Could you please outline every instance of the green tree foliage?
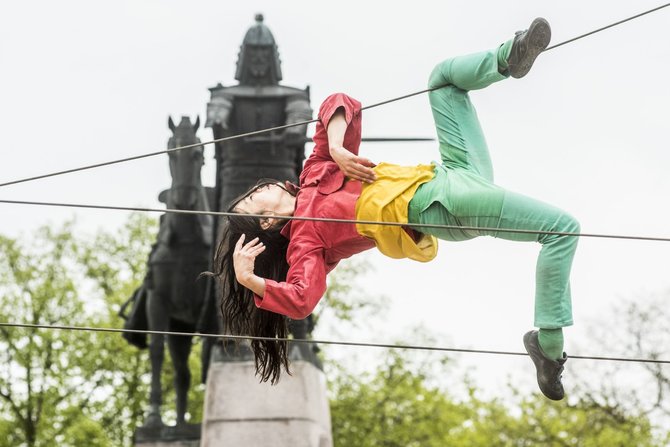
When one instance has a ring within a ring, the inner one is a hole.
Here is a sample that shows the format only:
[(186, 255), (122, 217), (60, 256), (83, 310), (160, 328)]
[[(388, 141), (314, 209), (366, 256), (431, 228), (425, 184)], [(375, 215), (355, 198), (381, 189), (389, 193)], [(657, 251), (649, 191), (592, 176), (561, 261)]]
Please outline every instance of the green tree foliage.
[(334, 397), (331, 401), (331, 413), (335, 446), (402, 446), (406, 447), (419, 446), (434, 447), (448, 445), (444, 443), (451, 431), (460, 427), (473, 416), (465, 407), (461, 407), (436, 389), (427, 385), (428, 376), (409, 367), (399, 351), (389, 351), (386, 360), (375, 373), (358, 377), (342, 371), (331, 385)]
[[(445, 389), (441, 377), (449, 364), (445, 356), (436, 362), (433, 354), (429, 361), (402, 351), (388, 351), (376, 371), (358, 375), (329, 364), (333, 434), (337, 446), (538, 446), (666, 446), (668, 434), (653, 430), (641, 401), (629, 399), (630, 395), (614, 393), (616, 386), (604, 386), (595, 393), (572, 393), (571, 400), (554, 403), (538, 395), (525, 397), (509, 389), (511, 400), (481, 400), (466, 377), (461, 388), (467, 394), (458, 398)], [(128, 446), (136, 426), (141, 425), (148, 396), (149, 363), (147, 353), (127, 344), (118, 334), (40, 329), (0, 328), (0, 446)], [(0, 237), (0, 321), (104, 327), (120, 327), (119, 308), (144, 278), (147, 255), (156, 232), (156, 222), (141, 215), (133, 215), (124, 228), (114, 233), (100, 232), (95, 238), (73, 237), (74, 225), (68, 224), (57, 230), (43, 228), (29, 241)], [(354, 325), (361, 315), (377, 312), (378, 301), (368, 299), (356, 285), (356, 278), (370, 266), (359, 261), (343, 265), (330, 279), (330, 288), (321, 315), (322, 323)], [(647, 347), (642, 335), (661, 330), (651, 325), (658, 312), (630, 309), (635, 353), (641, 356), (667, 344), (653, 338)], [(189, 398), (191, 422), (202, 420), (203, 387), (194, 380)], [(164, 378), (164, 409), (174, 409), (171, 366), (166, 357)], [(670, 380), (664, 370), (650, 369), (659, 396), (663, 395)], [(199, 343), (189, 358), (194, 379), (200, 377)], [(653, 409), (666, 409), (660, 396)]]
[(616, 446), (663, 446), (666, 442), (653, 434), (648, 418), (643, 416), (624, 412), (619, 409), (596, 404), (588, 400), (579, 400), (575, 402), (551, 402), (538, 395), (524, 398), (517, 396), (515, 402), (485, 401), (478, 399), (474, 388), (470, 387), (467, 399), (458, 399), (436, 385), (425, 364), (408, 361), (402, 352), (390, 351), (385, 361), (376, 372), (362, 376), (348, 375), (343, 371), (332, 385), (331, 409), (335, 446), (383, 447), (501, 446), (519, 447), (532, 446), (573, 446), (577, 447)]
[[(615, 415), (634, 413), (642, 415), (653, 421), (657, 433), (665, 436), (665, 445), (670, 445), (670, 433), (667, 428), (670, 424), (670, 404), (667, 397), (670, 392), (670, 369), (666, 363), (628, 363), (624, 365), (617, 362), (592, 362), (576, 379), (575, 388), (586, 402), (590, 402), (595, 406), (604, 406), (610, 408)], [(668, 291), (664, 293), (645, 294), (626, 301), (616, 303), (591, 324), (589, 336), (584, 342), (587, 346), (590, 353), (605, 352), (613, 356), (662, 360), (670, 357), (670, 335), (667, 324), (670, 314), (668, 310)]]
[(367, 314), (380, 311), (381, 307), (379, 298), (372, 297), (362, 291), (359, 285), (359, 279), (373, 268), (365, 256), (360, 258), (351, 258), (343, 261), (338, 266), (328, 277), (328, 287), (322, 301), (323, 305), (318, 308), (318, 313), (314, 316), (317, 321), (323, 316), (332, 321), (347, 322), (356, 325), (357, 320), (362, 312)]
[[(147, 353), (129, 345), (119, 334), (39, 329), (0, 328), (0, 446), (113, 446), (130, 445), (135, 426), (141, 424), (148, 395), (148, 373), (150, 368)], [(0, 236), (0, 321), (37, 324), (106, 327), (121, 327), (122, 321), (117, 313), (121, 305), (143, 279), (148, 252), (156, 233), (156, 221), (141, 215), (133, 215), (120, 231), (113, 233), (100, 232), (93, 240), (73, 236), (74, 224), (67, 224), (57, 230), (42, 227), (29, 242)], [(191, 395), (191, 420), (198, 420), (202, 414), (203, 387), (196, 382), (199, 375), (199, 353), (197, 348), (190, 359), (195, 383)], [(173, 408), (172, 372), (168, 354), (164, 376), (165, 408)]]
[[(72, 445), (65, 438), (66, 432), (79, 423), (87, 426), (87, 431), (96, 430), (94, 422), (86, 423), (83, 412), (90, 412), (100, 403), (96, 390), (109, 385), (112, 378), (101, 364), (105, 359), (90, 346), (103, 343), (103, 336), (95, 333), (30, 329), (3, 328), (0, 344), (0, 394), (3, 400), (3, 412), (9, 422), (3, 428), (14, 445), (42, 446), (53, 445), (54, 441), (62, 445)], [(0, 239), (1, 251), (4, 255), (0, 260), (0, 285), (3, 299), (0, 303), (0, 321), (52, 325), (59, 324), (86, 325), (91, 322), (87, 315), (86, 303), (77, 290), (78, 278), (70, 272), (77, 259), (77, 247), (70, 235), (71, 224), (58, 231), (52, 231), (46, 228), (40, 229), (30, 247), (17, 241), (5, 238)], [(110, 445), (104, 436), (96, 445)]]

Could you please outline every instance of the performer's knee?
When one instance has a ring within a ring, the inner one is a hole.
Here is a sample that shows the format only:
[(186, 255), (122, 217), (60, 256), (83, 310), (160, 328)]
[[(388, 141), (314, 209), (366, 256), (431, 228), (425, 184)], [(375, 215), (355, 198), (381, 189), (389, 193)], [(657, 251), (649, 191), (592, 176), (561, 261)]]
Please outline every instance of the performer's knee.
[(562, 232), (563, 231), (571, 233), (580, 233), (581, 229), (580, 223), (576, 218), (569, 214), (565, 214), (563, 219), (564, 223)]
[(579, 222), (576, 218), (569, 214), (565, 212), (561, 217), (555, 231), (562, 233), (569, 233), (569, 235), (565, 235), (560, 238), (564, 239), (566, 244), (576, 247), (578, 241), (578, 237), (572, 235), (575, 234), (579, 234), (581, 230), (581, 227)]
[(556, 246), (571, 247), (572, 251), (576, 248), (578, 237), (572, 235), (580, 233), (580, 225), (576, 218), (566, 212), (559, 215), (551, 226), (547, 228), (548, 233), (545, 233), (540, 236), (538, 240), (543, 245), (547, 244)]
[(433, 88), (437, 87), (442, 86), (449, 83), (448, 79), (449, 79), (448, 75), (450, 63), (448, 59), (437, 64), (433, 69), (429, 77), (428, 84), (428, 88)]

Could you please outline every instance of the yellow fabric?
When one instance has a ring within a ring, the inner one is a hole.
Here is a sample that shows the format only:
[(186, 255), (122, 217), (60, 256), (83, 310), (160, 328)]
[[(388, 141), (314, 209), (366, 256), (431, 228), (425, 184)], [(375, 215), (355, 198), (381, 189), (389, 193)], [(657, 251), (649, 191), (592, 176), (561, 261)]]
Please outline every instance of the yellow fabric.
[[(373, 183), (364, 183), (360, 197), (355, 204), (356, 220), (396, 222), (408, 223), (408, 205), (420, 185), (429, 181), (435, 176), (433, 165), (401, 166), (385, 163), (381, 163), (374, 168), (377, 178)], [(408, 233), (400, 226), (377, 225), (367, 224), (356, 224), (357, 231), (363, 236), (373, 239), (381, 253), (393, 258), (408, 258), (423, 262), (431, 261), (437, 255), (437, 240), (434, 236), (425, 235), (416, 243)]]

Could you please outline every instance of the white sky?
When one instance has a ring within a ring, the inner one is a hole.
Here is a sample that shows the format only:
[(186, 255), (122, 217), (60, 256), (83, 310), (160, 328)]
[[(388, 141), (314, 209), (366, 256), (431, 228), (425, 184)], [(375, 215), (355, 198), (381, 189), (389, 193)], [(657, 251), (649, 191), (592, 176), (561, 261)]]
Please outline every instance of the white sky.
[[(330, 93), (343, 90), (368, 104), (425, 88), (428, 72), (441, 59), (498, 45), (539, 15), (551, 21), (553, 44), (659, 5), (657, 0), (540, 2), (536, 0), (387, 2), (343, 1), (331, 4), (303, 1), (45, 1), (3, 2), (0, 6), (0, 116), (2, 127), (0, 182), (166, 148), (168, 136), (167, 117), (204, 115), (210, 87), (217, 83), (232, 84), (239, 45), (256, 12), (262, 12), (279, 45), (285, 85), (311, 88), (313, 109)], [(666, 9), (544, 54), (526, 78), (500, 83), (472, 95), (490, 146), (498, 184), (565, 208), (580, 220), (584, 232), (670, 236), (668, 125), (670, 54), (669, 37), (670, 9)], [(426, 265), (369, 255), (377, 272), (364, 278), (367, 290), (387, 296), (389, 309), (383, 324), (363, 336), (366, 340), (385, 341), (413, 337), (406, 328), (420, 326), (442, 335), (444, 345), (522, 351), (521, 335), (531, 327), (536, 245), (485, 239), (455, 244), (442, 243), (438, 259)], [(617, 355), (616, 345), (608, 352), (597, 352), (586, 337), (585, 324), (604, 316), (614, 302), (668, 289), (669, 243), (582, 239), (573, 267), (573, 297), (576, 325), (567, 331), (567, 353)], [(139, 161), (0, 189), (0, 198), (134, 206), (160, 207), (155, 196), (170, 183), (166, 155)], [(47, 223), (57, 223), (76, 215), (81, 229), (92, 232), (98, 227), (115, 228), (126, 219), (126, 213), (0, 205), (0, 234), (15, 236)], [(364, 112), (364, 136), (434, 136), (432, 120), (425, 95)], [(363, 145), (361, 152), (376, 161), (416, 164), (438, 159), (436, 143)], [(533, 380), (530, 361), (477, 357), (469, 359), (488, 375), (485, 383), (503, 383), (507, 373), (518, 370), (517, 385)], [(203, 176), (210, 185), (214, 174), (211, 148)], [(587, 362), (574, 360), (567, 369), (588, 368)], [(212, 138), (209, 128), (199, 130), (201, 140)]]

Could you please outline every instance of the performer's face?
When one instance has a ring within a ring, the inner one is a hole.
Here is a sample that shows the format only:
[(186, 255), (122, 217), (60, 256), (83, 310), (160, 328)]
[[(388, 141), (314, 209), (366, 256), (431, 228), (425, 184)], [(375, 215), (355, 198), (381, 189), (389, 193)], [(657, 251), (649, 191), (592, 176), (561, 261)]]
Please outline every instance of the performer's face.
[[(271, 215), (292, 216), (295, 208), (295, 196), (288, 192), (283, 185), (276, 183), (270, 183), (261, 185), (253, 189), (242, 199), (234, 206), (233, 211), (237, 213), (248, 214)], [(268, 217), (260, 220), (261, 227), (265, 229), (273, 227), (283, 220), (272, 217)]]

